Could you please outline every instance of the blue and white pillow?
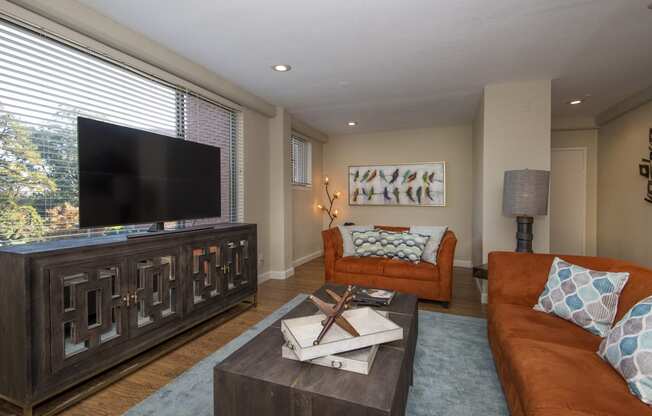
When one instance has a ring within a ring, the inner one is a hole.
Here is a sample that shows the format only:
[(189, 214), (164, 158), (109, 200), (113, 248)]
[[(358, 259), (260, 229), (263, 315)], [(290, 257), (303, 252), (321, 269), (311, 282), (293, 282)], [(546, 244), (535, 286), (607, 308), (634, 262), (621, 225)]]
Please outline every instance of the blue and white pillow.
[(609, 332), (599, 347), (598, 355), (610, 364), (614, 369), (618, 371), (625, 380), (631, 393), (648, 405), (652, 405), (652, 295), (634, 305), (627, 313)]
[(549, 273), (549, 277), (543, 292), (534, 308), (535, 310), (553, 314), (570, 321), (592, 333), (601, 337), (605, 336), (613, 324), (616, 314), (619, 297), (629, 277), (629, 273), (624, 272), (620, 273), (594, 271), (586, 268), (569, 263), (557, 257), (554, 260)]

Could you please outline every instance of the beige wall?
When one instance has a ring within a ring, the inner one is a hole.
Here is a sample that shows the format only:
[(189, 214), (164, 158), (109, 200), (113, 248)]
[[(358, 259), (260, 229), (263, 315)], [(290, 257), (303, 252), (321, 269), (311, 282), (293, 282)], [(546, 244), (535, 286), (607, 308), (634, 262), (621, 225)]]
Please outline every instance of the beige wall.
[[(505, 170), (528, 169), (550, 170), (551, 146), (551, 80), (540, 80), (489, 85), (485, 87), (483, 103), (482, 184), (482, 239), (483, 263), (487, 261), (489, 252), (499, 250), (513, 251), (516, 244), (515, 239), (516, 227), (515, 218), (502, 216), (502, 205), (504, 174)], [(545, 253), (549, 251), (549, 221), (547, 216), (535, 217), (533, 251)]]
[(300, 264), (319, 255), (323, 252), (323, 247), (321, 235), (323, 224), (324, 213), (317, 208), (317, 204), (324, 204), (326, 199), (322, 184), (323, 158), (323, 143), (301, 136), (305, 139), (310, 141), (312, 145), (312, 187), (297, 186), (293, 188), (293, 257), (295, 266)]
[(598, 130), (594, 128), (592, 129), (564, 130), (553, 130), (551, 136), (552, 148), (585, 148), (587, 151), (587, 178), (586, 201), (586, 255), (597, 255), (597, 244), (598, 186), (597, 182), (598, 170)]
[[(359, 224), (410, 225), (448, 225), (456, 234), (459, 241), (456, 252), (456, 258), (470, 265), (471, 253), (472, 156), (472, 130), (470, 126), (454, 126), (413, 130), (407, 130), (333, 137), (324, 146), (324, 174), (330, 177), (333, 191), (342, 191), (342, 199), (336, 203), (341, 215), (334, 225), (349, 221)], [(426, 162), (447, 161), (447, 207), (372, 207), (348, 206), (348, 185), (347, 178), (349, 165), (372, 164), (392, 164)]]
[(642, 158), (648, 158), (648, 138), (649, 130), (652, 126), (652, 101), (625, 114), (601, 127), (599, 132), (598, 181), (598, 255), (617, 258), (635, 262), (652, 268), (652, 245), (649, 240), (652, 233), (652, 204), (644, 201), (647, 187), (647, 180), (639, 174), (638, 166)]
[[(269, 169), (266, 177), (260, 177), (269, 189), (270, 232), (272, 240), (266, 260), (269, 264), (273, 278), (287, 278), (293, 274), (293, 237), (292, 222), (293, 208), (291, 178), (290, 153), (291, 118), (288, 112), (282, 107), (277, 107), (276, 116), (269, 120), (270, 129), (269, 140), (269, 151), (267, 155), (269, 159)], [(248, 202), (253, 204), (261, 203), (260, 199)]]
[(244, 222), (257, 223), (258, 239), (258, 252), (259, 258), (258, 273), (262, 274), (270, 271), (269, 262), (264, 261), (271, 251), (270, 219), (269, 210), (270, 188), (266, 180), (260, 180), (269, 176), (269, 152), (270, 148), (269, 139), (269, 119), (251, 110), (243, 110), (244, 168)]
[(473, 175), (472, 190), (473, 197), (472, 214), (472, 261), (473, 265), (479, 265), (483, 264), (483, 246), (482, 242), (483, 238), (483, 164), (484, 132), (484, 104), (481, 102), (473, 124), (472, 151), (472, 171)]

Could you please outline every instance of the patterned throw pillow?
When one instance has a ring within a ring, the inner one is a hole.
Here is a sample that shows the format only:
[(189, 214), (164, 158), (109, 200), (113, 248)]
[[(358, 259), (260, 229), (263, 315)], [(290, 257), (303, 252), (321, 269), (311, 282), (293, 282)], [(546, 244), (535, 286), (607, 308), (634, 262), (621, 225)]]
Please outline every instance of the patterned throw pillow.
[(383, 248), (386, 257), (391, 258), (410, 261), (418, 264), (422, 257), (423, 251), (430, 236), (426, 236), (407, 232), (392, 232), (391, 231), (380, 231), (380, 242)]
[(599, 347), (598, 355), (610, 364), (613, 368), (617, 370), (625, 380), (632, 394), (648, 405), (652, 405), (652, 295), (636, 304), (610, 331)]
[(567, 262), (559, 258), (555, 258), (549, 273), (549, 277), (543, 292), (534, 308), (535, 310), (553, 314), (570, 321), (596, 335), (604, 337), (613, 324), (616, 314), (619, 296), (629, 277), (629, 273), (617, 273), (593, 271)]
[(424, 236), (405, 232), (401, 233), (377, 230), (371, 231), (352, 231), (352, 238), (355, 248), (355, 255), (362, 257), (366, 257), (370, 256), (392, 258), (410, 261), (416, 263), (420, 261), (428, 236)]
[(351, 232), (355, 255), (362, 257), (376, 256), (377, 257), (384, 257), (385, 253), (380, 242), (380, 233), (376, 230), (372, 230), (368, 231), (353, 231)]

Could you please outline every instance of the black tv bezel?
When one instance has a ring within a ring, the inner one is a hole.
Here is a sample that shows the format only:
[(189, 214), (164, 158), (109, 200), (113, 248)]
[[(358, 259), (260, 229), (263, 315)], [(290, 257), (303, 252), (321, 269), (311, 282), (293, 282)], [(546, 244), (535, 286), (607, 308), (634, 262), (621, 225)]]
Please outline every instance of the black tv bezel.
[(222, 200), (221, 193), (222, 189), (221, 180), (222, 173), (218, 169), (219, 200), (216, 215), (178, 218), (168, 218), (147, 220), (142, 222), (134, 222), (114, 224), (104, 224), (84, 225), (82, 221), (81, 186), (81, 159), (79, 156), (80, 135), (78, 126), (81, 119), (112, 126), (115, 126), (154, 135), (173, 140), (180, 140), (199, 147), (209, 148), (212, 152), (216, 148), (218, 159), (221, 163), (222, 150), (220, 147), (189, 141), (182, 137), (168, 135), (143, 129), (140, 129), (121, 124), (108, 122), (87, 117), (77, 116), (77, 159), (78, 181), (77, 185), (78, 189), (79, 209), (79, 230), (87, 229), (139, 225), (150, 225), (154, 226), (166, 222), (206, 219), (211, 218), (222, 218)]

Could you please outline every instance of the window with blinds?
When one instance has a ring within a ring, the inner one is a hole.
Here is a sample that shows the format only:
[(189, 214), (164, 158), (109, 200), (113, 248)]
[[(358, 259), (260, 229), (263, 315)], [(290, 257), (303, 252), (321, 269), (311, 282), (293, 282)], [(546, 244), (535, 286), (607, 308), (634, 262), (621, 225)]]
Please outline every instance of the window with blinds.
[(292, 136), (290, 140), (291, 142), (291, 157), (292, 179), (293, 185), (304, 186), (310, 186), (312, 183), (312, 161), (311, 144), (310, 142), (296, 136)]
[(90, 53), (0, 20), (0, 245), (45, 238), (134, 231), (149, 225), (82, 230), (78, 226), (78, 183), (76, 119), (79, 115), (217, 146), (222, 149), (220, 163), (222, 171), (222, 217), (211, 221), (242, 221), (241, 179), (242, 155), (239, 113), (177, 88), (100, 58)]

